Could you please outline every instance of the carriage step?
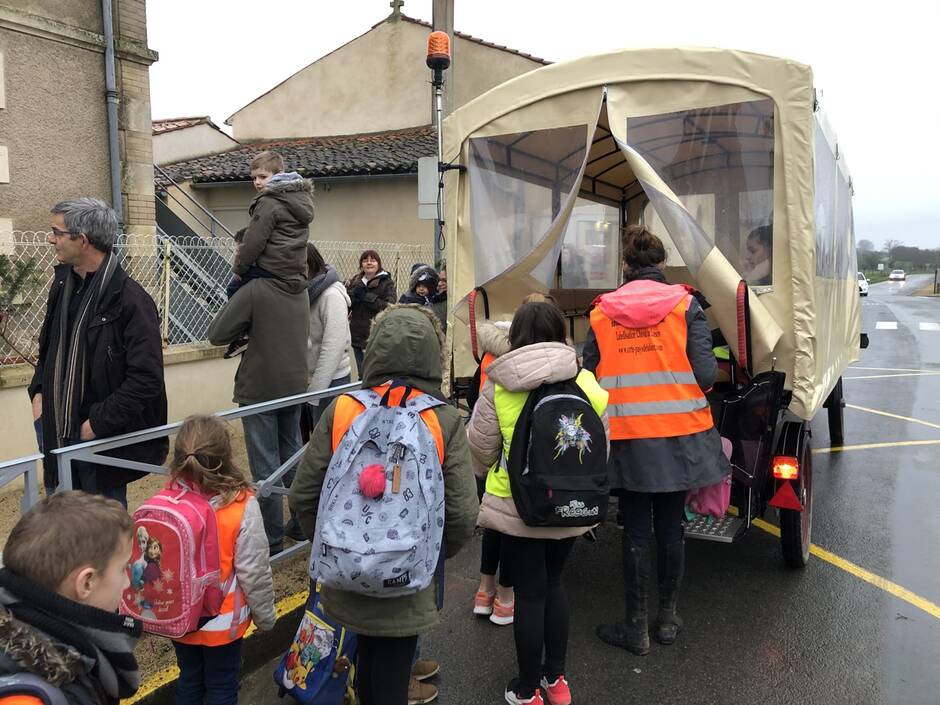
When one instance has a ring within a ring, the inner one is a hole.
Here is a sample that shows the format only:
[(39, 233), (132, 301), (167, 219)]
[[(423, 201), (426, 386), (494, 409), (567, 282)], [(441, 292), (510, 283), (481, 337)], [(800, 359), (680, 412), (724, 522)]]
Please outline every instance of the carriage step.
[(691, 522), (684, 523), (686, 538), (714, 541), (728, 543), (734, 542), (743, 534), (746, 528), (745, 522), (741, 518), (727, 515), (720, 519), (712, 517), (699, 515)]

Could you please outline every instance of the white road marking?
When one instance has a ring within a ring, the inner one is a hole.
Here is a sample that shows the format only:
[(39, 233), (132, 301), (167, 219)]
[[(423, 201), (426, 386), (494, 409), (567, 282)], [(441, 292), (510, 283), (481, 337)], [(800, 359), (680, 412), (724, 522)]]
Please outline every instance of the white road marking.
[(919, 329), (922, 331), (940, 331), (940, 323), (934, 322), (919, 322)]
[(876, 325), (876, 330), (897, 330), (898, 326), (898, 321), (879, 321)]

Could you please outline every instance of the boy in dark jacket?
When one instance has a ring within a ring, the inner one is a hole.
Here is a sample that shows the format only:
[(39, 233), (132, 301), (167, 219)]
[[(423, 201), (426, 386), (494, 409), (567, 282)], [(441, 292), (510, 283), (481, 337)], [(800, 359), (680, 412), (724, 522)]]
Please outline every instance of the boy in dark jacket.
[(439, 276), (435, 269), (428, 265), (419, 263), (414, 265), (412, 269), (409, 291), (401, 295), (398, 304), (415, 304), (425, 306), (433, 306), (438, 287)]
[(119, 502), (77, 491), (59, 492), (37, 503), (14, 527), (3, 550), (3, 567), (0, 571), (0, 702), (113, 705), (133, 695), (139, 687), (139, 673), (133, 650), (142, 630), (139, 621), (116, 613), (128, 584), (127, 565), (131, 555), (133, 522)]
[[(234, 277), (227, 288), (229, 299), (248, 281), (254, 278), (275, 278), (303, 289), (307, 282), (306, 259), (306, 244), (309, 239), (309, 224), (314, 217), (313, 184), (295, 172), (284, 172), (284, 161), (280, 154), (266, 150), (252, 159), (250, 166), (253, 183), (258, 193), (249, 206), (250, 224), (236, 234), (238, 245), (233, 266)], [(244, 351), (247, 341), (247, 336), (234, 340), (224, 357), (231, 357)]]

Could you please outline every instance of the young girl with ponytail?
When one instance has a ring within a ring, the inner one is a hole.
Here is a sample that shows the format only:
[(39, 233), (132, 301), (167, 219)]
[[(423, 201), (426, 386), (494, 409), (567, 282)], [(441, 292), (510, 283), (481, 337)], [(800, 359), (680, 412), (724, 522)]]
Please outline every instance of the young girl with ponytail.
[(270, 630), (275, 624), (274, 592), (267, 540), (259, 507), (247, 475), (233, 463), (230, 433), (225, 422), (215, 416), (191, 416), (185, 420), (177, 435), (170, 470), (171, 480), (183, 484), (207, 497), (216, 514), (219, 536), (221, 579), (224, 584), (234, 571), (235, 579), (218, 616), (201, 620), (199, 629), (173, 641), (180, 673), (176, 691), (176, 705), (197, 705), (205, 702), (214, 705), (236, 705), (239, 691), (242, 637), (253, 620), (260, 630)]

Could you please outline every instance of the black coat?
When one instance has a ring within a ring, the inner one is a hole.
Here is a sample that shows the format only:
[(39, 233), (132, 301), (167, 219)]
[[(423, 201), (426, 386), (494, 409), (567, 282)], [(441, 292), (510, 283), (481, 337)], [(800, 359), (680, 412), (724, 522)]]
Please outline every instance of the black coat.
[[(80, 412), (82, 420), (89, 419), (97, 438), (109, 437), (165, 424), (167, 420), (167, 399), (164, 381), (162, 345), (159, 319), (153, 299), (118, 265), (87, 328), (86, 370), (87, 374)], [(30, 398), (43, 391), (42, 430), (46, 486), (55, 486), (57, 475), (56, 457), (49, 452), (57, 443), (54, 418), (54, 355), (58, 346), (59, 330), (53, 323), (67, 277), (72, 276), (72, 266), (58, 265), (48, 297), (46, 313), (39, 340), (39, 359), (29, 390)], [(111, 456), (160, 465), (167, 456), (168, 438), (162, 438), (109, 452)], [(101, 490), (125, 484), (141, 477), (144, 473), (98, 465), (97, 488)], [(79, 442), (78, 438), (66, 441), (73, 444)]]
[(396, 287), (390, 275), (386, 272), (381, 272), (364, 285), (360, 274), (345, 284), (351, 300), (350, 317), (350, 323), (351, 345), (355, 348), (365, 349), (368, 339), (372, 322), (376, 315), (389, 305), (396, 302)]

